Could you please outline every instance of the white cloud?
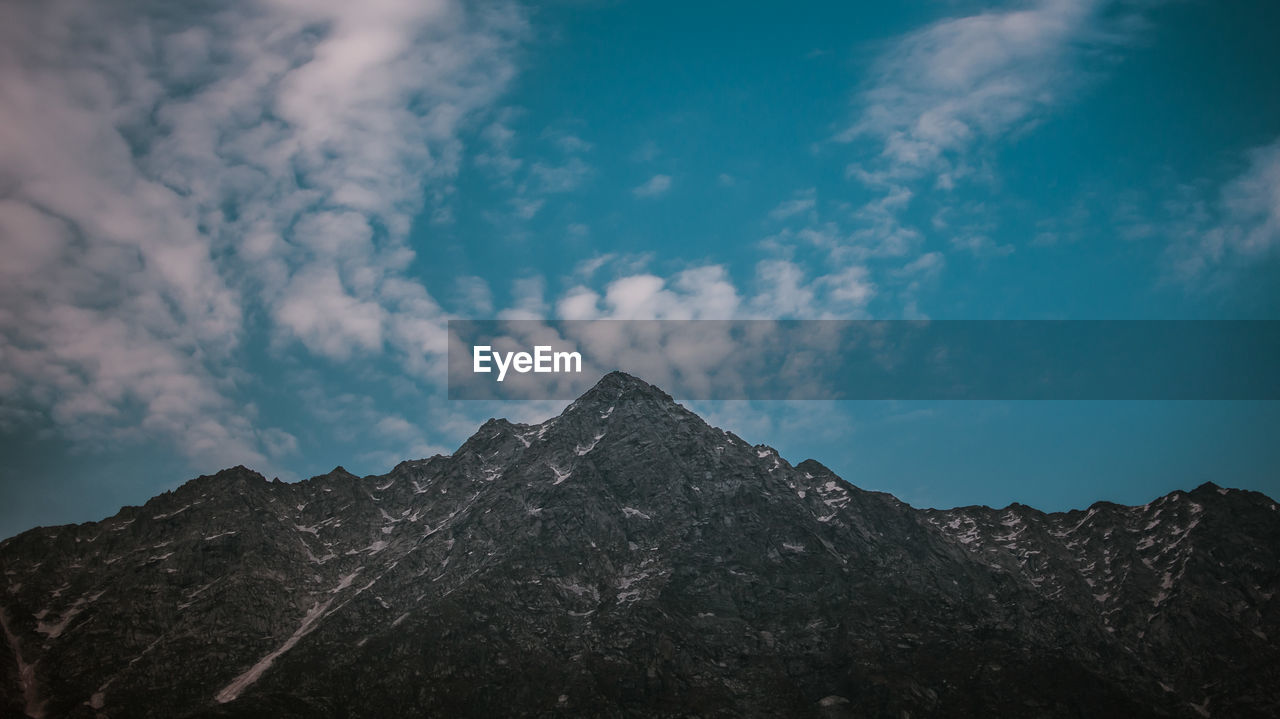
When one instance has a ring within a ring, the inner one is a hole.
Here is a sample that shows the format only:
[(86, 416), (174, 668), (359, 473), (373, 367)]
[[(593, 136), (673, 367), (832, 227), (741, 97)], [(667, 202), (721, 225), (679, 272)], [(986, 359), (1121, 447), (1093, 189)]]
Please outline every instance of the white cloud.
[(556, 302), (556, 317), (563, 319), (619, 319), (640, 320), (657, 319), (680, 320), (703, 319), (734, 319), (742, 316), (742, 300), (725, 267), (718, 265), (691, 266), (666, 278), (646, 272), (624, 275), (606, 283), (602, 293), (582, 284), (569, 288)]
[(796, 317), (810, 319), (817, 319), (811, 315), (813, 310), (816, 296), (802, 268), (794, 262), (783, 260), (764, 260), (757, 265), (757, 293), (752, 299), (752, 308), (763, 316), (773, 318)]
[(348, 359), (355, 351), (375, 352), (381, 348), (387, 320), (386, 311), (379, 303), (353, 296), (343, 285), (335, 268), (312, 264), (295, 274), (280, 300), (274, 306), (274, 317), (277, 323), (314, 353), (340, 360)]
[[(737, 285), (723, 264), (693, 265), (665, 276), (643, 270), (643, 261), (634, 258), (602, 256), (586, 262), (574, 276), (579, 282), (560, 294), (554, 303), (554, 317), (561, 319), (694, 320), (738, 319), (819, 319), (864, 317), (866, 306), (878, 293), (867, 266), (853, 264), (833, 269), (818, 276), (810, 276), (800, 263), (783, 259), (766, 259), (757, 263), (754, 280), (744, 288)], [(601, 267), (609, 263), (627, 271), (611, 280), (591, 283)], [(534, 319), (537, 313), (507, 311), (503, 317)]]
[(298, 451), (298, 443), (295, 436), (277, 428), (270, 428), (259, 433), (260, 438), (267, 450), (268, 454), (274, 458), (279, 458), (294, 454)]
[(400, 440), (412, 439), (421, 436), (421, 431), (414, 425), (402, 417), (395, 415), (388, 415), (381, 418), (376, 424), (373, 430), (376, 434)]
[(929, 277), (934, 276), (941, 271), (945, 264), (945, 259), (941, 252), (933, 251), (923, 254), (903, 266), (899, 272), (899, 276), (908, 277), (924, 276)]
[[(1130, 9), (1100, 0), (1039, 0), (1031, 3), (940, 20), (893, 40), (873, 64), (868, 82), (854, 97), (854, 119), (834, 138), (862, 156), (846, 168), (846, 176), (878, 194), (843, 218), (811, 221), (804, 230), (780, 233), (768, 241), (784, 257), (793, 242), (825, 249), (829, 267), (859, 267), (870, 261), (898, 261), (902, 270), (890, 270), (885, 278), (900, 289), (899, 301), (914, 314), (916, 297), (924, 282), (933, 281), (944, 262), (936, 250), (920, 254), (929, 243), (907, 211), (920, 193), (951, 193), (959, 183), (991, 179), (991, 153), (996, 143), (1033, 126), (1083, 84), (1093, 59), (1126, 41), (1135, 25)], [(934, 231), (948, 231), (951, 250), (987, 257), (1009, 254), (1014, 248), (991, 239), (997, 226), (951, 228), (944, 210), (933, 213)], [(794, 201), (774, 211), (784, 214), (802, 207)]]
[(836, 273), (823, 276), (819, 281), (827, 289), (832, 305), (837, 308), (843, 308), (850, 313), (863, 308), (875, 294), (875, 286), (870, 280), (867, 268), (860, 266), (850, 266)]
[(976, 257), (985, 258), (1004, 256), (1014, 253), (1015, 249), (1011, 244), (998, 244), (988, 236), (982, 235), (963, 235), (950, 238), (950, 243), (953, 248), (966, 252)]
[(617, 256), (613, 253), (604, 253), (579, 261), (574, 268), (574, 275), (588, 279), (604, 266), (613, 261)]
[(1211, 283), (1222, 281), (1222, 274), (1276, 253), (1280, 246), (1280, 138), (1268, 145), (1247, 152), (1247, 165), (1243, 172), (1223, 184), (1215, 201), (1189, 198), (1170, 209), (1181, 215), (1168, 230), (1174, 239), (1169, 251), (1170, 262), (1176, 276), (1185, 281), (1203, 280), (1212, 275), (1218, 275)]
[[(479, 133), (485, 148), (474, 156), (474, 164), (488, 171), (499, 187), (510, 190), (511, 194), (507, 199), (515, 219), (526, 222), (539, 214), (552, 196), (576, 191), (595, 171), (580, 155), (592, 150), (592, 144), (575, 135), (547, 128), (540, 134), (544, 149), (554, 149), (550, 158), (531, 160), (519, 155), (529, 153), (528, 143), (517, 142), (517, 130), (512, 127), (523, 113), (513, 108), (503, 108), (496, 113), (499, 117)], [(495, 213), (490, 218), (499, 222), (509, 219)]]
[(614, 319), (729, 319), (737, 316), (740, 303), (737, 291), (723, 266), (713, 265), (694, 267), (681, 271), (667, 280), (651, 274), (627, 275), (611, 282), (604, 293), (600, 317)]
[(674, 302), (675, 296), (665, 289), (666, 282), (661, 278), (654, 275), (645, 274), (625, 277), (612, 282), (605, 293), (604, 301), (610, 311), (610, 317), (618, 319), (648, 319), (660, 316), (660, 312), (668, 307)]
[(1233, 251), (1245, 256), (1255, 257), (1274, 250), (1280, 243), (1280, 139), (1268, 146), (1249, 152), (1249, 168), (1224, 188), (1222, 201), (1225, 210), (1237, 229), (1223, 242)]
[(514, 183), (514, 177), (524, 164), (523, 159), (514, 156), (512, 149), (516, 135), (510, 124), (519, 113), (510, 108), (505, 108), (497, 113), (499, 117), (484, 128), (479, 135), (487, 147), (474, 155), (473, 161), (476, 165), (490, 169), (498, 178), (501, 184), (509, 186)]
[(1113, 43), (1116, 37), (1100, 30), (1099, 0), (1044, 0), (1029, 6), (942, 20), (900, 39), (878, 63), (876, 81), (858, 98), (859, 118), (837, 137), (844, 142), (867, 137), (878, 143), (881, 166), (863, 177), (912, 178), (930, 174), (944, 190), (966, 171), (965, 154), (975, 145), (1001, 136), (1035, 119), (1041, 111), (1059, 102), (1078, 80), (1076, 63), (1086, 47)]
[(541, 198), (531, 198), (519, 196), (511, 198), (511, 203), (514, 209), (516, 216), (524, 220), (532, 219), (541, 209), (545, 203), (545, 199)]
[(540, 276), (530, 276), (516, 279), (512, 284), (512, 306), (497, 313), (499, 319), (541, 319), (545, 317), (549, 308), (545, 300), (545, 279)]
[[(552, 326), (535, 321), (544, 318), (532, 309), (499, 312), (501, 318), (535, 320), (533, 324), (507, 327), (508, 336), (495, 340), (493, 344), (513, 349), (560, 338), (580, 348), (586, 360), (584, 371), (589, 375), (622, 367), (662, 386), (679, 386), (700, 392), (741, 393), (753, 382), (752, 373), (724, 368), (727, 358), (739, 353), (762, 363), (787, 345), (774, 342), (774, 335), (736, 336), (734, 323), (685, 322), (681, 320), (777, 319), (829, 319), (866, 317), (866, 306), (877, 293), (866, 267), (851, 265), (812, 278), (801, 265), (785, 260), (764, 260), (757, 265), (757, 277), (745, 295), (722, 265), (694, 265), (665, 276), (645, 271), (630, 273), (590, 286), (594, 272), (576, 274), (580, 282), (559, 295), (554, 302), (555, 318), (569, 320), (641, 320), (637, 322), (601, 322)], [(814, 393), (822, 390), (811, 386), (815, 353), (807, 352), (787, 359), (782, 371), (791, 387)], [(536, 394), (547, 391), (546, 382), (533, 382), (526, 389)], [(811, 341), (824, 341), (819, 330), (808, 333)], [(520, 388), (508, 385), (507, 389), (518, 393)], [(669, 320), (658, 324), (642, 320)], [(763, 343), (750, 348), (752, 341)]]
[(663, 194), (669, 190), (672, 181), (670, 176), (663, 174), (654, 174), (649, 180), (633, 189), (633, 193), (638, 197), (653, 197)]
[(568, 290), (556, 303), (556, 317), (569, 320), (584, 320), (597, 319), (599, 315), (599, 304), (601, 297), (598, 293), (587, 287), (579, 285)]
[(796, 193), (792, 199), (782, 202), (770, 212), (770, 217), (776, 220), (781, 220), (811, 210), (816, 204), (816, 190), (811, 188)]
[(547, 134), (553, 141), (563, 152), (570, 153), (584, 153), (593, 150), (593, 144), (576, 135), (569, 133), (561, 133), (551, 132)]
[[(382, 0), (366, 3), (241, 0), (209, 8), (51, 0), (0, 6), (0, 172), (7, 196), (0, 204), (0, 242), (7, 281), (0, 283), (0, 388), (6, 404), (42, 409), (68, 434), (87, 441), (133, 434), (168, 437), (195, 459), (257, 463), (290, 449), (287, 432), (256, 429), (238, 402), (243, 376), (235, 369), (248, 315), (267, 317), (266, 331), (276, 343), (336, 359), (391, 351), (411, 373), (429, 373), (443, 351), (443, 314), (425, 287), (404, 274), (415, 253), (405, 242), (411, 221), (419, 212), (446, 209), (461, 154), (461, 128), (490, 107), (515, 71), (510, 52), (525, 30), (515, 6), (496, 4), (477, 9), (455, 0)], [(499, 145), (506, 141), (496, 125), (489, 136)]]
[(480, 277), (469, 276), (458, 278), (457, 283), (458, 306), (461, 308), (460, 315), (465, 318), (481, 319), (492, 315), (494, 306), (492, 294), (488, 282)]
[(536, 181), (540, 191), (548, 193), (562, 193), (576, 189), (591, 173), (591, 168), (579, 158), (571, 157), (560, 165), (550, 165), (543, 163), (535, 163), (531, 168), (531, 172)]

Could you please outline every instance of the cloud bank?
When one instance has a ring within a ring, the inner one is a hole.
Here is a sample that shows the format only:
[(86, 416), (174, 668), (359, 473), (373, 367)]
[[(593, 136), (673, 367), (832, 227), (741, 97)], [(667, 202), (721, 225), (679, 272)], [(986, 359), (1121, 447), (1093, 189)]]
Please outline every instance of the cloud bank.
[(254, 430), (253, 412), (233, 400), (249, 379), (239, 374), (237, 357), (248, 337), (265, 336), (280, 352), (296, 348), (338, 360), (360, 353), (392, 352), (410, 373), (427, 374), (444, 348), (441, 310), (429, 290), (405, 272), (415, 253), (405, 242), (412, 220), (426, 208), (447, 205), (462, 151), (461, 128), (496, 99), (515, 72), (514, 54), (526, 22), (515, 6), (433, 0), (360, 3), (257, 0), (215, 5), (18, 1), (0, 7), (0, 237), (5, 257), (0, 293), (0, 388), (10, 412), (45, 412), (58, 429), (86, 442), (161, 435), (200, 461), (262, 463), (296, 445), (279, 430)]

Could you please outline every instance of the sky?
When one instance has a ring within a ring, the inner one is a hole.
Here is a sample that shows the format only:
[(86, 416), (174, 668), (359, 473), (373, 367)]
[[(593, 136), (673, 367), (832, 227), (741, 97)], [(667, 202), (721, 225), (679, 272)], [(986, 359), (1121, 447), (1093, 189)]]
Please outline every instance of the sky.
[[(0, 537), (38, 525), (97, 520), (197, 476), (240, 463), (292, 482), (342, 465), (359, 475), (385, 472), (400, 460), (450, 452), (491, 415), (538, 422), (559, 412), (564, 402), (449, 402), (445, 385), (446, 322), (451, 318), (678, 319), (1280, 319), (1280, 43), (1280, 6), (1267, 2), (1048, 0), (1040, 2), (752, 3), (259, 0), (177, 4), (154, 1), (12, 0), (0, 6)], [(777, 449), (794, 463), (813, 456), (858, 486), (891, 492), (916, 506), (1023, 503), (1060, 511), (1103, 499), (1133, 504), (1208, 481), (1280, 495), (1280, 409), (1271, 401), (806, 402), (690, 402), (710, 422)]]

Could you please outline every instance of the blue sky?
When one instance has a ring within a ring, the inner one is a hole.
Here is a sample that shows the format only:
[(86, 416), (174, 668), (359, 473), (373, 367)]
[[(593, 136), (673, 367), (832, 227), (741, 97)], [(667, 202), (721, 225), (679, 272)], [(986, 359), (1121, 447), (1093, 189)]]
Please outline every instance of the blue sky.
[[(155, 3), (9, 2), (0, 13), (0, 535), (43, 524), (100, 518), (196, 475), (239, 463), (292, 480), (342, 465), (358, 473), (384, 472), (400, 459), (451, 451), (489, 415), (534, 422), (558, 412), (558, 403), (453, 404), (444, 398), (444, 323), (450, 318), (601, 318), (1280, 319), (1280, 50), (1271, 36), (1280, 19), (1275, 3), (1153, 2), (905, 3), (867, 9), (851, 3), (405, 2), (344, 3), (237, 0), (216, 11)], [(815, 456), (857, 485), (889, 491), (918, 506), (1020, 502), (1060, 510), (1102, 499), (1136, 503), (1208, 480), (1280, 494), (1275, 402), (697, 402), (694, 409), (751, 441), (773, 444), (792, 462)]]

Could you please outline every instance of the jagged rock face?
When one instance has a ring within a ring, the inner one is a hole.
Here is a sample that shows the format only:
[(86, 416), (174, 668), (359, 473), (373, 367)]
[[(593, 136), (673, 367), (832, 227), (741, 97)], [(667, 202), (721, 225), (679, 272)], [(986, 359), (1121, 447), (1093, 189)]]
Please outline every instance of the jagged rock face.
[(730, 716), (1274, 716), (1280, 713), (1280, 616), (1276, 603), (1280, 513), (1265, 495), (1206, 486), (1137, 507), (1098, 504), (1086, 512), (1045, 514), (1027, 507), (915, 510), (888, 495), (858, 490), (812, 459), (793, 467), (774, 452), (707, 425), (654, 387), (614, 373), (552, 420), (532, 427), (491, 419), (452, 456), (403, 463), (385, 476), (360, 478), (339, 469), (297, 484), (273, 483), (242, 467), (195, 480), (102, 522), (33, 530), (0, 544), (0, 597), (6, 646), (0, 657), (2, 716), (62, 717)]

